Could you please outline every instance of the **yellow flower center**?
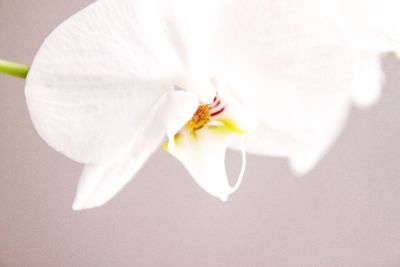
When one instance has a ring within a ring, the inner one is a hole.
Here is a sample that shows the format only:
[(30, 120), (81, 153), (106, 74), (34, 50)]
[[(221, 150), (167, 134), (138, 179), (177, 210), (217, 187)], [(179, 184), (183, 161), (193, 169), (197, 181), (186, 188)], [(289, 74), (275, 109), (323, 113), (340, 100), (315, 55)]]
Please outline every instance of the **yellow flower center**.
[(211, 120), (211, 115), (209, 105), (200, 105), (190, 121), (187, 122), (185, 126), (193, 131), (199, 130)]
[(182, 136), (188, 136), (193, 141), (200, 141), (199, 136), (202, 136), (197, 131), (203, 128), (209, 133), (216, 134), (225, 137), (235, 134), (243, 135), (249, 133), (236, 122), (235, 118), (231, 118), (228, 114), (223, 113), (226, 109), (226, 103), (216, 95), (213, 103), (199, 106), (191, 118), (180, 131), (175, 134), (173, 139), (171, 138), (168, 142), (164, 143), (163, 148), (167, 151), (171, 152), (170, 149), (174, 148), (186, 143), (188, 141), (182, 142)]

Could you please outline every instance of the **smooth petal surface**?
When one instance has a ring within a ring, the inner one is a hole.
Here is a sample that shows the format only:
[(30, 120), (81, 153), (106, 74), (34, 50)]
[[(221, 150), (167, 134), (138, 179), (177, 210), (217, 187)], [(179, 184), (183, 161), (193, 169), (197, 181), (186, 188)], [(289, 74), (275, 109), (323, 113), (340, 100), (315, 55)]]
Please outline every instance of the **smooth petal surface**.
[[(335, 112), (323, 119), (318, 123), (312, 126), (300, 130), (290, 135), (276, 130), (272, 128), (264, 122), (260, 121), (255, 131), (246, 136), (246, 152), (258, 155), (278, 157), (285, 157), (289, 159), (289, 164), (294, 173), (300, 176), (305, 174), (312, 170), (329, 149), (342, 131), (349, 113), (349, 105), (346, 101)], [(230, 145), (231, 149), (240, 150), (240, 140), (235, 139)]]
[(62, 24), (47, 38), (37, 55), (30, 71), (26, 87), (26, 97), (31, 117), (38, 132), (48, 144), (76, 161), (88, 164), (110, 164), (128, 153), (129, 145), (139, 129), (141, 123), (164, 92), (172, 88), (173, 83), (181, 73), (181, 64), (165, 32), (164, 25), (157, 11), (157, 1), (125, 0), (116, 0), (110, 1), (102, 0), (94, 3)]
[(224, 12), (222, 3), (226, 0), (206, 0), (198, 1), (176, 0), (171, 0), (167, 1), (160, 1), (160, 8), (166, 18), (166, 23), (170, 37), (175, 47), (183, 62), (185, 74), (185, 82), (181, 86), (197, 94), (202, 103), (211, 103), (216, 92), (208, 81), (213, 74), (209, 64), (209, 55), (208, 53), (216, 32), (216, 26), (220, 20), (221, 12)]
[(190, 132), (186, 132), (178, 136), (175, 141), (175, 150), (171, 152), (186, 168), (200, 187), (202, 188), (210, 194), (224, 201), (226, 201), (229, 195), (234, 191), (233, 187), (229, 184), (225, 168), (225, 157), (226, 149), (232, 134), (233, 133), (226, 130), (217, 129), (219, 127), (207, 126), (202, 129), (197, 131), (193, 136)]
[[(286, 157), (294, 154), (298, 154), (306, 150), (309, 146), (301, 140), (282, 132), (276, 130), (270, 127), (264, 122), (260, 121), (257, 126), (256, 131), (249, 133), (246, 137), (246, 152), (258, 155), (266, 156), (281, 157)], [(233, 138), (235, 139), (230, 143), (229, 147), (236, 150), (241, 150), (241, 139), (237, 138)]]
[(302, 135), (307, 135), (314, 141), (312, 145), (305, 149), (293, 154), (289, 158), (289, 163), (294, 173), (300, 176), (309, 172), (320, 160), (332, 145), (342, 131), (348, 116), (350, 105), (346, 103), (340, 106), (337, 110), (325, 118), (318, 124), (317, 124), (312, 127), (305, 129)]
[(374, 52), (362, 52), (361, 54), (360, 67), (357, 82), (354, 89), (352, 96), (353, 103), (358, 107), (363, 108), (367, 108), (372, 106), (377, 103), (381, 95), (382, 88), (384, 80), (384, 74), (382, 68), (381, 61), (381, 57), (378, 53)]
[(234, 92), (244, 104), (254, 107), (266, 123), (277, 130), (290, 133), (306, 125), (311, 125), (329, 114), (343, 101), (350, 96), (358, 66), (358, 52), (336, 20), (320, 6), (321, 2), (312, 0), (292, 1), (260, 1), (256, 0), (244, 1), (235, 0), (224, 2), (217, 28), (215, 38), (210, 50), (211, 65), (216, 76), (228, 81)]
[(359, 47), (364, 50), (370, 50), (378, 52), (393, 51), (400, 51), (400, 22), (399, 17), (400, 1), (396, 0), (384, 0), (380, 1), (376, 0), (333, 0), (335, 1), (327, 0), (328, 5), (333, 5), (332, 9), (336, 9), (337, 14), (343, 19), (354, 37)]
[(78, 187), (77, 192), (73, 206), (74, 210), (86, 209), (100, 206), (104, 204), (108, 201), (124, 187), (133, 177), (142, 166), (151, 154), (156, 150), (164, 136), (163, 114), (167, 97), (164, 96), (151, 111), (148, 118), (143, 123), (139, 125), (139, 129), (129, 145), (127, 154), (114, 163), (97, 165), (93, 164), (86, 165), (82, 173)]

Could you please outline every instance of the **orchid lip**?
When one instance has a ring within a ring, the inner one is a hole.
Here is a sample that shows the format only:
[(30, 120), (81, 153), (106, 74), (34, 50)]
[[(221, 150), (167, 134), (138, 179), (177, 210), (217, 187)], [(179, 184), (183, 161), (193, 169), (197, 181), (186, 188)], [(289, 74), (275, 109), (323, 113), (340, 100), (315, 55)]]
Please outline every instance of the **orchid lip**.
[[(222, 201), (227, 201), (230, 194), (236, 191), (241, 183), (243, 178), (246, 166), (245, 139), (244, 135), (248, 133), (241, 123), (243, 116), (248, 116), (237, 102), (229, 97), (225, 99), (222, 95), (216, 94), (212, 102), (208, 104), (197, 104), (196, 109), (192, 116), (181, 129), (174, 134), (168, 135), (169, 139), (163, 146), (164, 149), (182, 162), (192, 175), (197, 183), (210, 194), (218, 198)], [(242, 166), (234, 185), (230, 185), (228, 181), (224, 163), (225, 159), (225, 152), (229, 143), (234, 135), (240, 135), (241, 150), (242, 158)], [(183, 105), (183, 102), (177, 102), (176, 105)]]

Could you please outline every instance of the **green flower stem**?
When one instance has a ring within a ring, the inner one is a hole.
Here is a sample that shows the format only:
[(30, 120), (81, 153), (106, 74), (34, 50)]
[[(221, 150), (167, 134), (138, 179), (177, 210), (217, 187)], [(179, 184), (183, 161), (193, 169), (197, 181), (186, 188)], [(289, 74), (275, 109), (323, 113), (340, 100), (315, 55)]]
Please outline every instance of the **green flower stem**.
[(0, 73), (4, 73), (10, 75), (21, 78), (26, 78), (29, 71), (29, 67), (28, 65), (24, 65), (0, 59)]

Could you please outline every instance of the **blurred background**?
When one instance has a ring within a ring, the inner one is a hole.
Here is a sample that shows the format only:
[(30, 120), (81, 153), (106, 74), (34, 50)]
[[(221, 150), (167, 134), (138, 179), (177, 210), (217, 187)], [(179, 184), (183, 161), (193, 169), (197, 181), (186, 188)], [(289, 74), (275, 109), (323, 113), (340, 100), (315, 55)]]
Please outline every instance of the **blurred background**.
[[(156, 153), (128, 186), (108, 204), (101, 208), (78, 212), (71, 209), (81, 167), (48, 147), (35, 132), (25, 105), (23, 80), (0, 75), (0, 266), (200, 266), (336, 266), (391, 267), (400, 266), (400, 141), (400, 60), (388, 56), (384, 61), (387, 79), (382, 99), (374, 108), (367, 110), (353, 110), (346, 128), (335, 145), (311, 173), (301, 178), (293, 176), (284, 160), (250, 155), (244, 180), (239, 189), (225, 204), (204, 192), (193, 180), (180, 163), (161, 150)], [(30, 64), (43, 39), (62, 21), (93, 1), (85, 0), (0, 0), (0, 57)], [(229, 172), (238, 172), (235, 166), (240, 165), (240, 154), (228, 152)]]

